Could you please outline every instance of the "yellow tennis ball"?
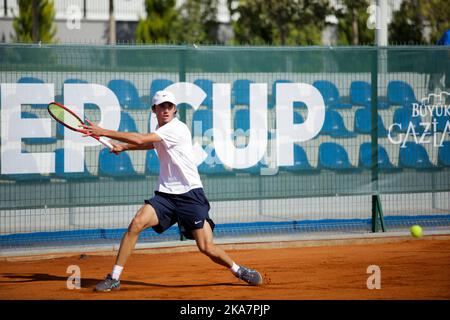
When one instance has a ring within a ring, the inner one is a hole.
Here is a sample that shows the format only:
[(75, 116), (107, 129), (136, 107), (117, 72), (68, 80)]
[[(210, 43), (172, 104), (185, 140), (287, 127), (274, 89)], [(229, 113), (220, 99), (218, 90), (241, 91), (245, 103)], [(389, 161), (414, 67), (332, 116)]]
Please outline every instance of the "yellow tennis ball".
[(413, 225), (410, 229), (411, 235), (414, 237), (418, 238), (422, 237), (423, 233), (421, 226), (417, 225)]

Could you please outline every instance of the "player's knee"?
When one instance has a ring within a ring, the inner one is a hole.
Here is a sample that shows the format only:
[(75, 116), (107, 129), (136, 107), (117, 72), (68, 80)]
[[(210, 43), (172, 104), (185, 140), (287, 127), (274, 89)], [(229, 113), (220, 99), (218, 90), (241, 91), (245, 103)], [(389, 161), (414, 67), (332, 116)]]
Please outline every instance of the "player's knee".
[(215, 247), (213, 243), (201, 243), (203, 244), (199, 244), (198, 247), (201, 253), (202, 253), (208, 256), (214, 256), (215, 251)]
[(140, 233), (143, 229), (145, 224), (144, 224), (142, 220), (137, 217), (135, 217), (130, 224), (128, 230), (128, 232), (133, 233)]

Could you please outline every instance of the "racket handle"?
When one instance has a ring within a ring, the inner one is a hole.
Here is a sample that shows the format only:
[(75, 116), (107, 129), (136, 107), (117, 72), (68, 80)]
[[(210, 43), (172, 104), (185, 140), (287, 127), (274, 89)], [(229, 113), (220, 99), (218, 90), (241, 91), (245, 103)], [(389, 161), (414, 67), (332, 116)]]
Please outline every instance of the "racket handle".
[(109, 140), (104, 137), (99, 137), (98, 141), (102, 143), (104, 145), (110, 149), (113, 149), (113, 147), (111, 143), (110, 144)]

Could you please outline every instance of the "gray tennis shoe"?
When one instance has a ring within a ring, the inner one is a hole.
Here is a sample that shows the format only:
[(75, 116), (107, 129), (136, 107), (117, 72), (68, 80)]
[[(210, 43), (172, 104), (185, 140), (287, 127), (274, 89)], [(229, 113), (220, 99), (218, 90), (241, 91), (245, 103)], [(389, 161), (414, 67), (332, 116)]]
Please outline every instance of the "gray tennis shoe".
[(95, 291), (102, 292), (106, 292), (114, 290), (118, 290), (120, 287), (120, 280), (116, 280), (112, 278), (110, 274), (108, 274), (105, 279), (98, 283), (95, 288)]
[(239, 268), (235, 276), (240, 279), (246, 282), (250, 285), (255, 286), (262, 285), (263, 283), (263, 278), (259, 272), (255, 270), (243, 266), (239, 266)]

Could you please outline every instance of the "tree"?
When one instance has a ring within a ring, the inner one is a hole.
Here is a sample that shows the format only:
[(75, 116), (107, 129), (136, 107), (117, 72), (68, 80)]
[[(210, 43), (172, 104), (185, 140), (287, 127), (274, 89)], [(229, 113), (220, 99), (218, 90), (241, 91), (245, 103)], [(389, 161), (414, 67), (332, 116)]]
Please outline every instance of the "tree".
[(169, 43), (177, 40), (177, 32), (176, 27), (179, 14), (175, 6), (176, 4), (176, 0), (145, 0), (145, 5), (147, 17), (139, 20), (136, 30), (136, 38), (137, 42), (152, 43)]
[(450, 7), (447, 0), (404, 0), (401, 5), (399, 10), (394, 13), (392, 22), (389, 27), (389, 41), (392, 43), (408, 43), (406, 44), (422, 43), (435, 44), (443, 33), (450, 28)]
[(238, 16), (233, 23), (233, 28), (235, 35), (235, 42), (239, 43), (260, 44), (292, 45), (307, 44), (321, 44), (321, 32), (325, 25), (325, 16), (330, 13), (328, 0), (299, 0), (295, 1), (289, 0), (240, 0), (237, 2), (232, 0), (228, 0), (228, 7), (232, 16)]
[(398, 11), (394, 12), (392, 21), (389, 26), (389, 43), (412, 44), (426, 43), (423, 33), (425, 21), (423, 14), (423, 9), (421, 4), (421, 0), (404, 0), (401, 5)]
[(423, 6), (426, 18), (427, 19), (429, 28), (430, 28), (429, 41), (431, 44), (435, 44), (443, 34), (446, 31), (450, 29), (450, 6), (447, 0), (428, 0), (423, 2)]
[(53, 23), (55, 15), (54, 5), (52, 0), (18, 0), (19, 10), (19, 16), (14, 18), (13, 23), (13, 27), (16, 33), (15, 40), (19, 42), (37, 42), (50, 43), (54, 42), (54, 37), (56, 33), (56, 27)]
[(218, 0), (186, 0), (180, 8), (181, 16), (177, 30), (179, 37), (179, 41), (187, 43), (213, 43), (217, 41), (217, 31), (218, 27), (217, 14)]
[(369, 0), (344, 0), (342, 4), (344, 5), (343, 8), (337, 10), (335, 14), (338, 20), (338, 44), (343, 45), (357, 45), (373, 43), (375, 38), (375, 29), (370, 29), (367, 24), (369, 17), (368, 9), (371, 4)]

